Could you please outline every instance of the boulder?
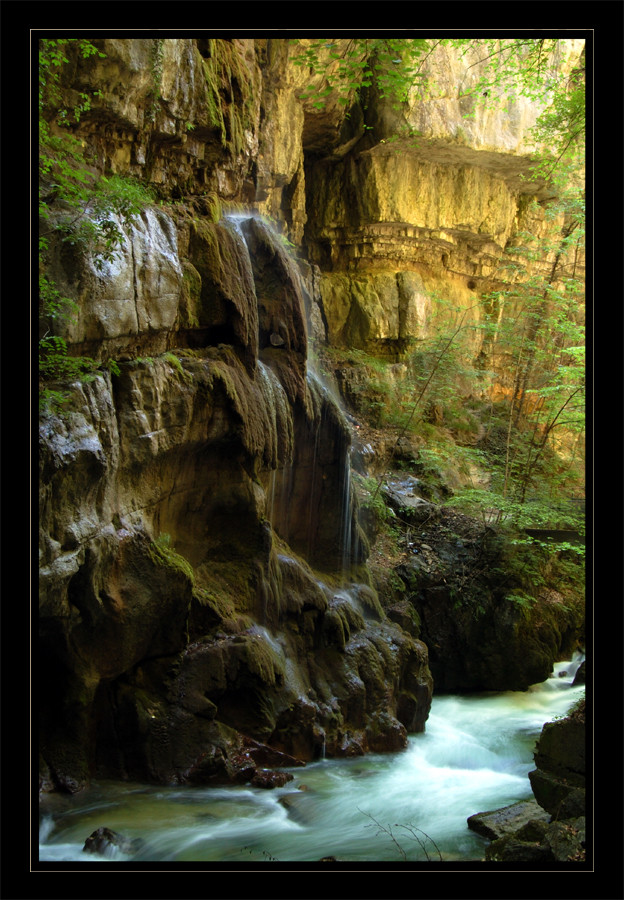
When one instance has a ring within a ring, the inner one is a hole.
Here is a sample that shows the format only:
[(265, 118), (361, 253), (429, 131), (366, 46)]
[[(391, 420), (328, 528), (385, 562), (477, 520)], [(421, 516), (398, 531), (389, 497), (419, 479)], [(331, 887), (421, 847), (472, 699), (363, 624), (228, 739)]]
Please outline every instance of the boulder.
[(534, 755), (536, 768), (528, 774), (534, 794), (539, 804), (557, 820), (582, 817), (585, 813), (585, 753), (586, 747), (585, 704), (583, 700), (566, 718), (544, 724)]
[(539, 805), (535, 800), (527, 800), (518, 802), (497, 810), (478, 813), (470, 816), (467, 821), (470, 829), (492, 841), (496, 840), (506, 835), (515, 833), (530, 823), (535, 823), (543, 825), (550, 822), (550, 816)]
[(485, 859), (491, 861), (548, 863), (553, 862), (581, 862), (585, 860), (585, 817), (580, 817), (564, 822), (554, 822), (547, 825), (536, 822), (529, 823), (517, 832), (511, 832), (495, 840), (486, 848)]
[(250, 782), (252, 786), (270, 789), (283, 786), (295, 778), (291, 773), (274, 771), (264, 771), (256, 773)]
[(83, 848), (83, 852), (90, 853), (96, 853), (100, 855), (110, 857), (120, 854), (127, 855), (136, 852), (141, 843), (138, 839), (130, 839), (106, 827), (100, 827), (89, 836), (86, 840)]

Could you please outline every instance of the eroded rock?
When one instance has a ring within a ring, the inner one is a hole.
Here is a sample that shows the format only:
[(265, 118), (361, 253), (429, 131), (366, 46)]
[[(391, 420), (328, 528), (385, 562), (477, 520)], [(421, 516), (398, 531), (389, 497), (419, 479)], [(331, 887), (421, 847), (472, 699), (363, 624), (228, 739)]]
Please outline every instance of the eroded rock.
[(83, 852), (88, 853), (96, 853), (100, 855), (110, 857), (119, 854), (127, 855), (135, 852), (140, 845), (140, 841), (128, 838), (106, 827), (100, 827), (89, 836), (86, 840), (83, 848)]

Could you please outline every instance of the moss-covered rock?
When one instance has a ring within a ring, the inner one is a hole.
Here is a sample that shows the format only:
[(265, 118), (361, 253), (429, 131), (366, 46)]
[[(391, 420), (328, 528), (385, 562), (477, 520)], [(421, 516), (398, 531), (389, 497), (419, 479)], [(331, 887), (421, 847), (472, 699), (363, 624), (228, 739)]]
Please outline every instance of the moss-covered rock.
[(436, 515), (428, 520), (425, 535), (412, 541), (408, 558), (395, 569), (405, 586), (405, 592), (420, 621), (419, 637), (428, 645), (431, 670), (437, 689), (445, 692), (483, 690), (523, 690), (548, 678), (555, 662), (573, 653), (583, 636), (584, 620), (584, 599), (571, 592), (566, 598), (556, 591), (538, 587), (533, 597), (522, 598), (520, 586), (514, 592), (514, 585), (527, 578), (531, 566), (535, 573), (543, 561), (531, 557), (531, 549), (525, 549), (512, 565), (508, 557), (508, 543), (466, 516), (439, 507)]

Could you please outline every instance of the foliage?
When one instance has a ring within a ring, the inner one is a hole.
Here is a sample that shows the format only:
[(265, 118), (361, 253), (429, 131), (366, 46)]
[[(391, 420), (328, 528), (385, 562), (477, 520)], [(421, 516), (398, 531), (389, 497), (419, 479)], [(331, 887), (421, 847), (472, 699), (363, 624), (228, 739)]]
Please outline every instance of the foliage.
[(190, 381), (192, 378), (191, 374), (185, 370), (178, 356), (169, 351), (164, 353), (162, 358), (172, 366), (177, 374), (185, 381)]
[[(99, 94), (78, 93), (78, 101), (70, 109), (65, 105), (61, 74), (74, 54), (85, 59), (95, 55), (105, 57), (90, 41), (83, 39), (44, 39), (39, 42), (39, 272), (39, 309), (40, 327), (39, 352), (40, 405), (59, 407), (67, 393), (50, 386), (48, 382), (90, 377), (97, 367), (94, 360), (87, 357), (70, 357), (65, 339), (54, 333), (55, 326), (72, 318), (78, 312), (75, 302), (61, 293), (48, 271), (51, 238), (91, 254), (96, 269), (101, 269), (105, 261), (110, 261), (124, 240), (124, 230), (154, 199), (151, 190), (136, 180), (115, 175), (99, 176), (86, 158), (83, 142), (71, 130), (91, 108), (92, 99)], [(116, 365), (112, 360), (109, 369), (114, 372)]]
[(337, 102), (346, 107), (351, 101), (353, 96), (374, 85), (382, 98), (387, 97), (397, 104), (405, 100), (413, 84), (424, 77), (420, 70), (421, 58), (428, 47), (428, 41), (421, 39), (408, 40), (397, 38), (350, 38), (346, 42), (329, 39), (313, 39), (303, 43), (296, 39), (290, 41), (297, 48), (291, 58), (294, 66), (307, 67), (311, 76), (322, 76), (325, 85), (320, 89), (312, 85), (302, 92), (301, 99), (312, 99), (312, 105), (318, 109), (324, 109), (329, 95), (335, 95)]
[(430, 73), (429, 60), (451, 48), (464, 60), (466, 76), (471, 75), (458, 90), (457, 99), (463, 104), (465, 118), (473, 117), (481, 106), (490, 109), (521, 97), (540, 105), (542, 112), (533, 132), (534, 139), (545, 148), (535, 162), (534, 176), (552, 176), (559, 165), (583, 159), (584, 148), (585, 116), (585, 56), (583, 52), (575, 68), (566, 76), (561, 69), (562, 42), (555, 38), (446, 38), (440, 39), (366, 38), (293, 40), (292, 64), (308, 70), (312, 83), (302, 91), (301, 99), (310, 100), (313, 107), (322, 110), (330, 97), (346, 107), (358, 99), (364, 107), (366, 92), (374, 88), (381, 98), (388, 98), (395, 108), (408, 99), (415, 89), (421, 97), (436, 96), (439, 90)]
[(582, 264), (584, 248), (584, 204), (582, 196), (569, 193), (547, 211), (551, 218), (558, 217), (560, 223), (553, 240), (539, 239), (529, 234), (520, 234), (501, 267), (501, 275), (509, 287), (490, 296), (489, 300), (498, 313), (485, 327), (484, 339), (489, 349), (491, 368), (505, 375), (491, 378), (490, 389), (507, 398), (502, 485), (500, 489), (504, 497), (510, 495), (523, 502), (533, 490), (543, 492), (547, 482), (549, 495), (582, 476), (582, 447), (585, 419), (585, 334), (583, 314), (584, 272)]
[(377, 489), (378, 485), (375, 478), (368, 476), (365, 477), (354, 471), (353, 476), (354, 483), (357, 489), (360, 509), (372, 516), (377, 527), (387, 524), (395, 515), (391, 507), (387, 506), (381, 495)]

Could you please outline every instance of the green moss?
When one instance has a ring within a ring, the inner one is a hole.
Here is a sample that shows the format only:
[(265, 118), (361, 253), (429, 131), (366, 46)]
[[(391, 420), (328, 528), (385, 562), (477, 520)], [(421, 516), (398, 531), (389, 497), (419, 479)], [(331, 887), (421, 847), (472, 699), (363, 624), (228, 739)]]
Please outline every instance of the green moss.
[(205, 205), (208, 211), (206, 215), (209, 221), (216, 224), (222, 219), (223, 211), (222, 204), (219, 195), (214, 192), (209, 192), (204, 199), (205, 199)]
[(235, 606), (231, 594), (221, 586), (217, 585), (196, 587), (193, 594), (194, 598), (201, 606), (210, 608), (220, 620), (232, 619), (236, 613)]
[(201, 305), (201, 292), (202, 280), (200, 275), (196, 268), (187, 260), (182, 260), (183, 272), (183, 276), (182, 289), (183, 301), (180, 305), (179, 318), (179, 326), (183, 328), (198, 328), (200, 324), (197, 313)]
[(187, 381), (191, 380), (191, 374), (184, 369), (179, 358), (173, 353), (169, 351), (162, 355), (162, 359), (173, 367), (176, 373), (182, 378)]
[(246, 549), (242, 547), (238, 553), (230, 545), (226, 549), (222, 548), (221, 553), (229, 555), (227, 559), (214, 559), (199, 566), (196, 573), (195, 596), (201, 606), (209, 607), (222, 619), (230, 619), (241, 612), (250, 610), (255, 598), (254, 584)]
[(245, 661), (250, 672), (255, 675), (265, 684), (273, 686), (279, 683), (283, 679), (284, 673), (282, 662), (276, 652), (262, 635), (250, 635), (245, 643)]
[(163, 533), (150, 543), (149, 551), (150, 557), (156, 565), (173, 569), (182, 573), (194, 584), (194, 572), (192, 566), (185, 558), (175, 551), (171, 545), (171, 538), (169, 534)]
[(254, 105), (251, 75), (231, 41), (216, 39), (211, 39), (209, 43), (209, 56), (203, 60), (204, 75), (206, 80), (206, 109), (210, 123), (220, 134), (221, 145), (235, 155), (240, 154), (245, 148), (245, 131), (252, 126)]

